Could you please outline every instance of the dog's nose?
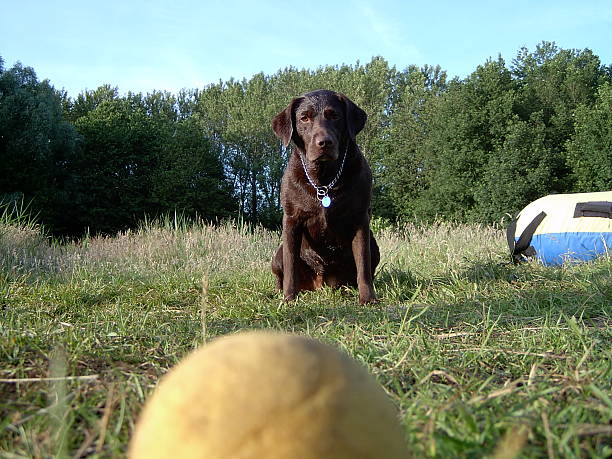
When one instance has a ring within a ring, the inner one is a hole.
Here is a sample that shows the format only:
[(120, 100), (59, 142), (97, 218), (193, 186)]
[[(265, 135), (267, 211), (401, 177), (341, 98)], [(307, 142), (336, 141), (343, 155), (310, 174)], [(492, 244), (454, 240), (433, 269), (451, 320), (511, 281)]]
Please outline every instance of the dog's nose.
[(333, 141), (330, 137), (326, 137), (321, 139), (318, 141), (318, 146), (323, 148), (325, 147), (329, 147), (333, 145)]

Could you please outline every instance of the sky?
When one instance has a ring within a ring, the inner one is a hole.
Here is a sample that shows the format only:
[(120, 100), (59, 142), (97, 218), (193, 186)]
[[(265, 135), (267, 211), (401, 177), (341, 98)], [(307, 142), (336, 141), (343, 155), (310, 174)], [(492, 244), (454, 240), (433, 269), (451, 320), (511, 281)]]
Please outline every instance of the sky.
[(71, 97), (105, 84), (118, 87), (120, 93), (165, 90), (175, 93), (184, 88), (200, 88), (223, 80), (249, 78), (260, 72), (270, 75), (289, 66), (314, 70), (321, 66), (366, 63), (374, 56), (381, 56), (400, 71), (411, 65), (439, 65), (451, 76), (466, 77), (480, 65), (501, 55), (509, 67), (522, 46), (533, 51), (538, 43), (551, 40), (564, 49), (591, 49), (605, 65), (612, 63), (612, 0), (521, 0), (504, 1), (350, 0), (305, 1), (237, 0), (104, 0), (0, 0), (0, 53), (6, 70), (18, 62), (34, 68), (39, 79), (47, 79), (58, 89), (65, 89)]

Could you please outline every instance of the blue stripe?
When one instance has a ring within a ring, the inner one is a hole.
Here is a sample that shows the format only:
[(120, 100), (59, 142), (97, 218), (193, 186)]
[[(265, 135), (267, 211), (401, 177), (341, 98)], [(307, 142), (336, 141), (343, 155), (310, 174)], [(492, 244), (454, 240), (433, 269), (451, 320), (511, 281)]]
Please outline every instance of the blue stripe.
[(532, 239), (531, 244), (536, 251), (538, 259), (545, 265), (560, 265), (564, 263), (586, 261), (592, 260), (603, 255), (609, 251), (612, 253), (612, 232), (567, 232), (563, 233), (551, 233), (534, 235)]

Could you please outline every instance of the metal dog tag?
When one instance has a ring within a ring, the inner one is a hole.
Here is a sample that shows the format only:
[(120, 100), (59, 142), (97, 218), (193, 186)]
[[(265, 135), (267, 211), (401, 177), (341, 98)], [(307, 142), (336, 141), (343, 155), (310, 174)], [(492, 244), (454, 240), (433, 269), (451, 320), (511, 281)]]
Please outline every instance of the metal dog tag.
[(331, 202), (331, 198), (328, 196), (324, 196), (321, 200), (321, 202), (322, 206), (326, 208), (330, 206)]

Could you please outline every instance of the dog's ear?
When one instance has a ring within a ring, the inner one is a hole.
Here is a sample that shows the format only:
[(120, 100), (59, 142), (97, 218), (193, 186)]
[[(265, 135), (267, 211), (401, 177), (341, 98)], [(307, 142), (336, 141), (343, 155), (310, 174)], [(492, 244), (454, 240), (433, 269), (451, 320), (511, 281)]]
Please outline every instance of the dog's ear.
[(344, 101), (345, 105), (347, 126), (348, 132), (350, 136), (353, 141), (355, 140), (356, 136), (364, 127), (367, 120), (367, 115), (364, 110), (359, 107), (343, 94), (339, 94), (340, 99)]
[(296, 108), (302, 100), (302, 98), (294, 98), (285, 109), (275, 116), (272, 122), (272, 127), (277, 137), (282, 141), (284, 146), (287, 147), (292, 139), (293, 136), (296, 131), (296, 125), (295, 110)]

